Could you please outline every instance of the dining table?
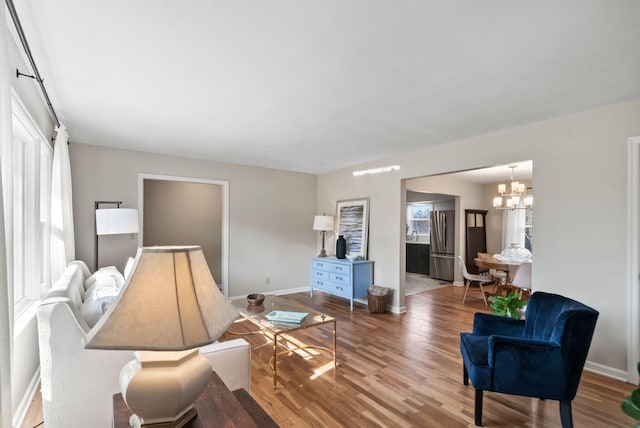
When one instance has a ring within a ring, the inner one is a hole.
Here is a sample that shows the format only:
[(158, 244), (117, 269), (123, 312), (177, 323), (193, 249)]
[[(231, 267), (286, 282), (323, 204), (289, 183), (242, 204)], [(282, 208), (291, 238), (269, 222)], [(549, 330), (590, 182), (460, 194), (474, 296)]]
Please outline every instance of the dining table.
[(478, 257), (474, 258), (474, 262), (476, 266), (482, 269), (493, 269), (503, 271), (506, 273), (506, 285), (511, 284), (511, 282), (513, 275), (517, 269), (518, 266), (522, 265), (526, 261), (508, 261), (503, 259), (497, 258), (494, 256), (487, 255), (487, 256)]

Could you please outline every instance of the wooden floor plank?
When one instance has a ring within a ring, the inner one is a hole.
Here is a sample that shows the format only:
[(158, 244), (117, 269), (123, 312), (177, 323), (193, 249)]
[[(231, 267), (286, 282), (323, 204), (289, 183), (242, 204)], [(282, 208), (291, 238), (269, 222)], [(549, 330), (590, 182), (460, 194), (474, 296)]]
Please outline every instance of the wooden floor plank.
[[(252, 351), (252, 395), (278, 423), (284, 426), (309, 427), (473, 427), (474, 388), (462, 384), (461, 356), (459, 350), (459, 332), (471, 330), (474, 312), (489, 312), (477, 293), (470, 294), (465, 305), (461, 305), (462, 287), (446, 287), (406, 297), (408, 312), (404, 314), (370, 314), (365, 305), (356, 305), (353, 314), (349, 310), (347, 301), (321, 293), (315, 293), (312, 301), (306, 292), (283, 297), (312, 307), (338, 319), (338, 367), (312, 379), (314, 368), (326, 364), (331, 355), (319, 353), (307, 359), (294, 355), (283, 358), (279, 366), (281, 382), (275, 392), (271, 386), (271, 374), (267, 366), (272, 352), (261, 337), (251, 336), (247, 338), (257, 348)], [(575, 427), (630, 427), (634, 422), (620, 410), (620, 402), (636, 387), (591, 373), (585, 372), (573, 407)], [(488, 427), (560, 427), (558, 402), (485, 392), (483, 423)], [(331, 332), (319, 334), (312, 329), (296, 332), (296, 342), (330, 346)]]
[[(272, 375), (269, 365), (273, 349), (261, 335), (245, 336), (252, 346), (252, 396), (281, 427), (311, 428), (320, 427), (427, 427), (440, 428), (473, 427), (474, 388), (462, 384), (462, 363), (459, 350), (459, 332), (471, 330), (474, 312), (489, 312), (478, 293), (471, 293), (462, 306), (462, 287), (449, 286), (409, 296), (406, 300), (408, 312), (404, 314), (370, 314), (366, 305), (356, 304), (353, 312), (349, 311), (348, 301), (318, 292), (312, 301), (307, 293), (298, 293), (282, 297), (310, 306), (337, 319), (338, 367), (333, 370), (331, 353), (311, 350), (283, 357), (279, 364), (280, 383), (276, 391), (272, 387)], [(630, 427), (635, 423), (620, 410), (620, 404), (635, 386), (585, 371), (573, 407), (575, 427)], [(487, 427), (560, 427), (558, 402), (486, 392), (484, 400), (483, 425)], [(289, 344), (311, 344), (331, 347), (332, 335), (330, 328), (296, 331)], [(29, 412), (29, 422), (22, 427), (30, 428), (41, 419), (41, 411), (34, 405)], [(247, 322), (234, 324), (234, 329), (252, 331), (252, 326)]]

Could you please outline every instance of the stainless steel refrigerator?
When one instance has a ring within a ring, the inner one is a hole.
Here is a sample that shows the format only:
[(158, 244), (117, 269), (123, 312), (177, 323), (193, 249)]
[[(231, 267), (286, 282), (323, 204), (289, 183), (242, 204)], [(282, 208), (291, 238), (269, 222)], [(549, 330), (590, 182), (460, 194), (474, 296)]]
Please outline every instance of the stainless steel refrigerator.
[(455, 210), (446, 210), (442, 211), (432, 211), (430, 215), (430, 221), (431, 225), (430, 234), (431, 253), (430, 258), (430, 276), (435, 279), (439, 279), (449, 281), (453, 281), (454, 277), (455, 255), (454, 251), (455, 239)]

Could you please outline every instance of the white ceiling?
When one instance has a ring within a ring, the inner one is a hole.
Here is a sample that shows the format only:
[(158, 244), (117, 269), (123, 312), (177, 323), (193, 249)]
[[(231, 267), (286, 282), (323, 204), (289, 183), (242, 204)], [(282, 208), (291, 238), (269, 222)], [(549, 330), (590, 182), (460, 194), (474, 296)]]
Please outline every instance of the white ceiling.
[(290, 0), (192, 0), (178, 1), (156, 0), (15, 0), (22, 24), (56, 112), (66, 126), (73, 142), (111, 146), (226, 162), (316, 173), (326, 172), (396, 154), (640, 97), (640, 0), (555, 0), (533, 1), (493, 0), (330, 0), (316, 1)]

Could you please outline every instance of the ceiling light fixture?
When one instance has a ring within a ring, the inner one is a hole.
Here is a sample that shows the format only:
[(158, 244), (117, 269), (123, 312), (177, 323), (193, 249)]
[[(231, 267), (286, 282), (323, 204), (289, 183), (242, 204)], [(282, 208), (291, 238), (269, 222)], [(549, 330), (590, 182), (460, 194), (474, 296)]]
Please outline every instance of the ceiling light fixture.
[(400, 166), (398, 165), (391, 165), (393, 166), (389, 166), (369, 169), (365, 170), (361, 170), (355, 171), (353, 172), (353, 176), (361, 176), (369, 174), (376, 174), (400, 170)]
[[(510, 193), (507, 193), (507, 184), (498, 184), (498, 192), (501, 196), (493, 197), (493, 207), (497, 209), (522, 209), (531, 208), (533, 204), (533, 195), (528, 194), (528, 190), (525, 184), (514, 180), (514, 171), (517, 165), (510, 165), (511, 171)], [(525, 206), (520, 206), (522, 201)], [(504, 207), (503, 204), (503, 199), (504, 201)]]

